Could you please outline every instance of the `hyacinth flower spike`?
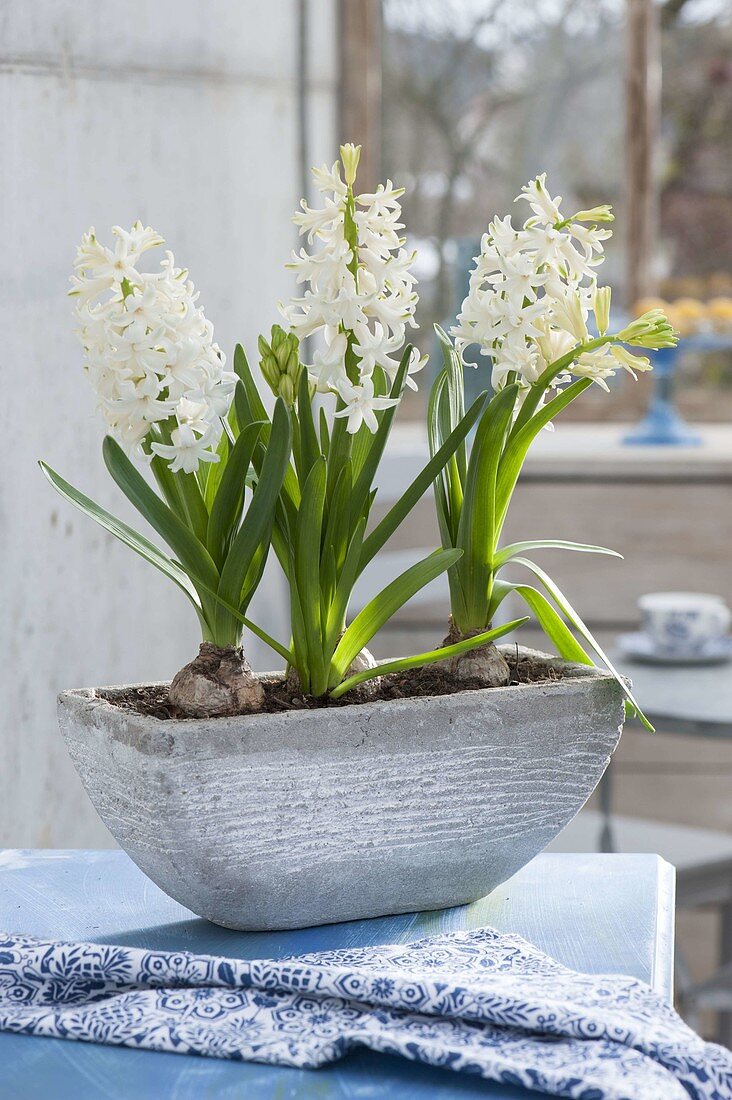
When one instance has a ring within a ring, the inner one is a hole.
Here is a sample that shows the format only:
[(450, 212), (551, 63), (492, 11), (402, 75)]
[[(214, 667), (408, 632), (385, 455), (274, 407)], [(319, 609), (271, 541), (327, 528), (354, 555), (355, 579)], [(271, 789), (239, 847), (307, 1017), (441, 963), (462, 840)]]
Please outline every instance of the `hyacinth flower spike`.
[[(244, 623), (272, 645), (278, 644), (245, 617), (267, 559), (273, 520), (271, 502), (280, 490), (290, 452), (290, 422), (282, 399), (273, 414), (278, 429), (256, 485), (246, 485), (251, 456), (260, 441), (261, 422), (236, 439), (228, 422), (238, 376), (225, 369), (225, 357), (213, 339), (213, 331), (186, 271), (177, 267), (170, 251), (155, 272), (143, 271), (139, 263), (147, 251), (164, 243), (156, 232), (138, 222), (128, 231), (114, 227), (115, 247), (106, 247), (90, 229), (77, 251), (71, 289), (86, 372), (109, 431), (102, 446), (105, 464), (120, 489), (169, 548), (168, 553), (88, 498), (42, 462), (42, 469), (56, 490), (172, 580), (192, 603), (201, 626), (202, 640), (199, 656), (176, 676), (170, 690), (170, 701), (187, 715), (222, 715), (262, 707), (263, 691), (240, 649)], [(157, 486), (157, 493), (139, 469), (149, 469)]]
[[(551, 197), (543, 174), (524, 186), (516, 201), (529, 203), (531, 214), (521, 227), (514, 227), (510, 217), (491, 221), (470, 275), (469, 289), (450, 338), (438, 327), (444, 365), (433, 386), (428, 416), (431, 449), (434, 454), (463, 411), (463, 350), (476, 344), (489, 368), (493, 395), (480, 418), (471, 449), (463, 443), (435, 482), (437, 512), (443, 547), (464, 551), (448, 573), (451, 601), (449, 645), (489, 628), (503, 601), (512, 594), (526, 603), (563, 658), (592, 665), (584, 644), (614, 673), (612, 665), (566, 597), (543, 569), (525, 554), (542, 548), (613, 554), (613, 550), (555, 539), (540, 539), (502, 546), (501, 536), (512, 496), (526, 455), (537, 434), (593, 383), (607, 390), (609, 381), (620, 369), (634, 377), (652, 367), (644, 351), (675, 346), (677, 336), (661, 310), (652, 310), (615, 333), (610, 331), (610, 288), (598, 285), (597, 274), (613, 215), (607, 204), (563, 217), (560, 198)], [(450, 671), (459, 679), (475, 680), (490, 686), (508, 683), (508, 664), (493, 645), (453, 660)], [(498, 577), (506, 568), (528, 571), (539, 586)], [(629, 695), (629, 709), (638, 710), (624, 680), (618, 677)]]
[[(288, 680), (293, 690), (319, 698), (369, 698), (379, 689), (380, 675), (449, 659), (451, 654), (441, 649), (377, 665), (367, 647), (373, 636), (404, 603), (462, 555), (456, 548), (437, 551), (389, 582), (349, 623), (349, 609), (357, 579), (426, 491), (478, 419), (485, 394), (460, 418), (424, 469), (377, 524), (370, 525), (379, 464), (406, 387), (413, 388), (424, 361), (407, 341), (418, 300), (411, 268), (415, 255), (403, 246), (399, 189), (389, 181), (368, 194), (355, 191), (360, 148), (345, 144), (339, 162), (313, 171), (323, 206), (310, 208), (304, 201), (294, 219), (308, 245), (294, 254), (290, 267), (304, 292), (280, 307), (287, 329), (274, 325), (269, 338), (259, 337), (260, 372), (274, 394), (286, 398), (292, 414), (293, 462), (283, 484), (273, 535), (273, 546), (286, 577), (290, 594), (292, 636)], [(234, 400), (240, 430), (267, 415), (242, 348), (238, 348), (234, 363), (243, 380)], [(300, 366), (294, 351), (307, 337), (312, 351)], [(506, 633), (515, 623), (488, 632), (491, 638)], [(459, 651), (481, 643), (469, 638)]]

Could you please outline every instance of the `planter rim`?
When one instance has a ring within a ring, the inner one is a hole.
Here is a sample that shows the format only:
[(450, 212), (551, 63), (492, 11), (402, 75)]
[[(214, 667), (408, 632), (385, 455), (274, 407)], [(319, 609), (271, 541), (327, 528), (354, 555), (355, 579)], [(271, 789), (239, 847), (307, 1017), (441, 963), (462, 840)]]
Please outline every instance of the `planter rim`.
[[(344, 720), (354, 714), (376, 709), (388, 713), (397, 713), (402, 709), (438, 701), (445, 704), (451, 700), (459, 699), (465, 703), (479, 699), (486, 701), (495, 698), (508, 700), (511, 695), (524, 695), (530, 691), (557, 692), (589, 679), (616, 681), (608, 670), (565, 660), (559, 657), (519, 645), (518, 652), (521, 656), (539, 657), (563, 674), (556, 680), (548, 679), (502, 686), (462, 690), (435, 695), (417, 695), (394, 699), (375, 699), (360, 703), (342, 704), (338, 707), (302, 708), (270, 712), (262, 711), (210, 718), (184, 717), (163, 719), (131, 708), (122, 708), (99, 693), (127, 691), (142, 688), (169, 686), (167, 681), (154, 681), (132, 684), (66, 689), (58, 694), (58, 704), (92, 705), (112, 718), (129, 720), (134, 719), (165, 730), (180, 724), (191, 729), (197, 724), (207, 724), (214, 722), (222, 734), (235, 728), (241, 730), (241, 723), (266, 722), (270, 717), (289, 724), (305, 721), (316, 721), (319, 714), (343, 713)], [(284, 673), (280, 670), (255, 674), (259, 680), (284, 679)], [(515, 656), (517, 649), (515, 644), (497, 647), (506, 655)]]

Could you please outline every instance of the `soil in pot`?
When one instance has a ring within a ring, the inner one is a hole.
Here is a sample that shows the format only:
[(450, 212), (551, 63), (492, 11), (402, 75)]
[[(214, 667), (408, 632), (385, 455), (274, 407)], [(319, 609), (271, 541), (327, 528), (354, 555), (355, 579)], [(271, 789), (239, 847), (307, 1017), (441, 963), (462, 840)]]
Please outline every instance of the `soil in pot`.
[[(381, 677), (378, 691), (367, 700), (348, 693), (337, 700), (326, 698), (317, 699), (299, 694), (282, 678), (266, 678), (260, 681), (264, 690), (263, 712), (280, 713), (290, 710), (316, 709), (364, 704), (368, 702), (425, 696), (440, 696), (467, 690), (483, 689), (484, 685), (480, 680), (456, 679), (442, 663)], [(155, 684), (118, 689), (99, 690), (97, 694), (114, 705), (162, 720), (173, 719), (179, 720), (189, 717), (169, 702), (167, 684)], [(554, 681), (561, 678), (561, 673), (550, 660), (543, 657), (519, 652), (517, 646), (516, 653), (504, 652), (510, 674), (509, 685)]]

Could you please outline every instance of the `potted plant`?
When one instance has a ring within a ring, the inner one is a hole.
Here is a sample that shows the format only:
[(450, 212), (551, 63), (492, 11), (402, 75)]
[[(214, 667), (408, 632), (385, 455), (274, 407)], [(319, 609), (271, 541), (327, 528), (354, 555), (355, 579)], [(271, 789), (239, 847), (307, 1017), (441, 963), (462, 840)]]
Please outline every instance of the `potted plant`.
[[(102, 445), (105, 462), (116, 483), (171, 550), (168, 554), (42, 466), (55, 488), (176, 583), (192, 603), (202, 628), (201, 652), (169, 684), (73, 690), (59, 696), (59, 721), (71, 755), (93, 802), (116, 839), (157, 884), (201, 916), (238, 929), (288, 927), (461, 903), (482, 896), (538, 852), (580, 808), (602, 775), (623, 722), (623, 688), (614, 675), (578, 661), (536, 656), (504, 686), (486, 687), (437, 672), (471, 651), (479, 652), (526, 620), (473, 626), (428, 653), (376, 664), (366, 647), (376, 632), (421, 587), (446, 570), (452, 587), (467, 552), (461, 541), (449, 542), (393, 580), (349, 622), (349, 601), (362, 571), (433, 483), (453, 494), (464, 484), (463, 516), (484, 511), (466, 442), (477, 423), (474, 456), (506, 396), (480, 396), (466, 413), (459, 404), (459, 361), (450, 347), (431, 402), (432, 457), (413, 483), (378, 523), (370, 523), (378, 468), (402, 394), (423, 363), (404, 339), (417, 305), (410, 256), (400, 235), (400, 192), (389, 183), (370, 194), (355, 193), (359, 148), (343, 146), (340, 164), (314, 172), (323, 208), (302, 207), (295, 219), (314, 251), (300, 250), (291, 263), (306, 292), (281, 310), (287, 323), (259, 341), (260, 373), (276, 398), (271, 416), (240, 346), (229, 373), (192, 286), (169, 253), (159, 272), (141, 272), (139, 258), (161, 238), (138, 223), (107, 250), (91, 231), (78, 251), (73, 289), (87, 368), (111, 432)], [(250, 599), (260, 582), (271, 544), (290, 596), (291, 639), (285, 644), (248, 617)], [(281, 671), (257, 676), (240, 650), (244, 625), (269, 644), (282, 661)], [(472, 550), (491, 527), (474, 520)], [(137, 466), (148, 464), (157, 493)], [(311, 357), (304, 352), (313, 335), (320, 340)]]

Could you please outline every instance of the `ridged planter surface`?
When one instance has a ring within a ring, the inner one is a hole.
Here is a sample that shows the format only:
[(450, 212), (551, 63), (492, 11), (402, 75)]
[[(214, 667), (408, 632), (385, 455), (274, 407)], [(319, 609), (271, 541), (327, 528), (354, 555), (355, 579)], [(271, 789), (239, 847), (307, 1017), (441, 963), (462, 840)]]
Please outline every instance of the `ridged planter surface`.
[(238, 930), (290, 928), (408, 911), (441, 908), (475, 900), (490, 892), (542, 850), (582, 807), (601, 777), (618, 742), (623, 720), (623, 692), (609, 674), (555, 660), (561, 680), (325, 709), (211, 719), (161, 720), (118, 707), (92, 690), (70, 690), (59, 697), (59, 723), (69, 751), (90, 798), (117, 842), (158, 886), (200, 916)]

